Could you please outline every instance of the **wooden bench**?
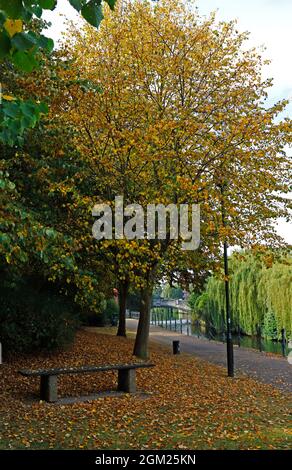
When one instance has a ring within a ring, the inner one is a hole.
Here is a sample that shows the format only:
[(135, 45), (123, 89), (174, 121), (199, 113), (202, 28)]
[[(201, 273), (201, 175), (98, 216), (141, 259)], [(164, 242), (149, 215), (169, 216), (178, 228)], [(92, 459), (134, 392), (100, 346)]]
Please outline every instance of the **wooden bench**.
[(129, 393), (136, 393), (136, 369), (154, 367), (154, 364), (148, 363), (135, 363), (131, 364), (108, 365), (98, 366), (89, 366), (66, 368), (62, 368), (38, 370), (19, 370), (19, 372), (22, 376), (29, 377), (33, 377), (40, 376), (40, 399), (49, 402), (56, 402), (58, 398), (57, 380), (59, 375), (68, 374), (90, 373), (101, 372), (116, 370), (118, 371), (118, 386), (117, 390)]

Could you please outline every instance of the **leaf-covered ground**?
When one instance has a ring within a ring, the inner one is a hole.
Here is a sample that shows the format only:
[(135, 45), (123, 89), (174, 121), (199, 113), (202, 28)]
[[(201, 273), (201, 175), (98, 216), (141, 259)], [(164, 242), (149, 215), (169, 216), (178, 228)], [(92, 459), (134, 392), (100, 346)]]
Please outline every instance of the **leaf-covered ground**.
[[(133, 396), (126, 394), (121, 397), (107, 397), (89, 402), (64, 405), (40, 402), (38, 398), (39, 379), (24, 378), (16, 372), (21, 368), (36, 368), (126, 362), (132, 362), (133, 339), (118, 338), (111, 334), (80, 331), (73, 347), (65, 351), (51, 356), (25, 357), (14, 359), (0, 367), (1, 395), (1, 432), (0, 449), (48, 449), (209, 449), (291, 449), (292, 436), (289, 420), (291, 416), (291, 396), (242, 376), (232, 379), (226, 377), (225, 369), (186, 355), (172, 356), (168, 350), (154, 345), (151, 349), (151, 360), (156, 363), (156, 368), (137, 371), (138, 388), (147, 392), (147, 396)], [(73, 396), (84, 395), (115, 388), (116, 382), (115, 372), (63, 376), (59, 380), (59, 396)]]

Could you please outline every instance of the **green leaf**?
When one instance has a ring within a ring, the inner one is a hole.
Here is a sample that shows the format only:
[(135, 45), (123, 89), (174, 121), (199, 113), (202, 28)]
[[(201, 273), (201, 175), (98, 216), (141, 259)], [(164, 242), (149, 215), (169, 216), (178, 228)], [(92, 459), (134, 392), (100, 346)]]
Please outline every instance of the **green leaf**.
[(21, 110), (24, 115), (31, 119), (33, 119), (35, 118), (36, 110), (38, 113), (38, 105), (35, 103), (31, 101), (23, 101), (22, 103), (21, 101), (20, 108)]
[(0, 31), (0, 60), (2, 59), (9, 54), (11, 46), (11, 41), (7, 33), (3, 30), (4, 31)]
[(43, 114), (48, 114), (49, 109), (47, 104), (43, 102), (41, 102), (40, 104), (39, 102), (38, 108), (39, 112)]
[(14, 35), (11, 41), (12, 45), (16, 49), (20, 51), (23, 51), (28, 50), (37, 45), (37, 38), (33, 33), (27, 32), (22, 32)]
[(5, 16), (4, 12), (0, 11), (0, 26), (2, 27), (4, 24), (6, 20), (6, 14)]
[(38, 2), (41, 8), (42, 7), (44, 9), (52, 10), (56, 7), (57, 3), (57, 0), (39, 0)]
[(69, 0), (69, 2), (73, 8), (79, 12), (84, 5), (84, 1), (76, 0)]
[(101, 87), (90, 80), (79, 79), (77, 80), (73, 80), (72, 83), (80, 85), (80, 87), (83, 91), (87, 92), (90, 91), (94, 91), (99, 93), (103, 92), (102, 91)]
[(89, 1), (83, 8), (82, 6), (81, 13), (82, 15), (86, 20), (89, 23), (93, 26), (97, 28), (98, 28), (100, 24), (104, 17), (103, 16), (101, 4), (95, 4), (97, 3), (93, 0)]
[(6, 13), (9, 18), (14, 19), (21, 18), (23, 13), (24, 13), (24, 9), (22, 4), (22, 0), (0, 0), (0, 10), (4, 11)]
[(3, 104), (3, 111), (4, 115), (9, 117), (12, 118), (16, 118), (19, 113), (19, 104), (17, 103), (9, 102)]
[(116, 0), (105, 0), (106, 3), (110, 6), (111, 10), (115, 10), (114, 9), (116, 3)]
[(23, 128), (22, 130), (20, 120), (12, 120), (9, 124), (9, 129), (8, 129), (15, 138), (23, 132)]
[(29, 118), (27, 116), (23, 116), (21, 119), (21, 125), (22, 129), (26, 129), (31, 127), (33, 125), (34, 121), (33, 121)]
[(25, 252), (21, 251), (17, 254), (19, 260), (22, 262), (26, 262), (28, 260), (28, 256)]
[(53, 51), (54, 47), (54, 43), (53, 39), (47, 37), (43, 35), (40, 35), (38, 42), (39, 47), (40, 47), (45, 50), (49, 53), (50, 53)]
[(42, 35), (38, 35), (31, 31), (23, 33), (25, 32), (15, 34), (11, 40), (13, 47), (21, 51), (28, 50), (37, 45), (37, 48), (41, 48), (51, 53), (54, 47), (54, 41), (50, 38), (45, 37), (47, 36)]
[(53, 238), (54, 240), (57, 236), (57, 232), (52, 228), (49, 228), (45, 229), (45, 234), (46, 234), (48, 238)]
[(21, 18), (24, 22), (28, 23), (32, 18), (33, 14), (32, 12), (28, 11), (28, 9), (24, 9), (24, 11)]
[(14, 53), (12, 57), (12, 61), (17, 68), (25, 72), (31, 72), (39, 66), (38, 62), (33, 55), (28, 53), (25, 51), (18, 51)]
[(1, 232), (0, 235), (0, 243), (2, 244), (6, 244), (7, 246), (10, 242), (11, 244), (11, 239), (9, 235), (5, 233)]
[(33, 13), (39, 18), (41, 18), (43, 12), (41, 7), (37, 6), (34, 6), (32, 9), (32, 13)]
[(13, 190), (14, 190), (16, 186), (15, 185), (12, 181), (9, 181), (7, 185), (8, 189)]
[[(38, 4), (35, 3), (41, 3), (39, 2), (34, 2), (30, 0), (24, 0), (23, 2), (25, 6), (25, 8), (26, 14), (35, 15), (39, 18), (41, 18), (43, 12), (42, 7)], [(36, 4), (33, 4), (34, 3)]]

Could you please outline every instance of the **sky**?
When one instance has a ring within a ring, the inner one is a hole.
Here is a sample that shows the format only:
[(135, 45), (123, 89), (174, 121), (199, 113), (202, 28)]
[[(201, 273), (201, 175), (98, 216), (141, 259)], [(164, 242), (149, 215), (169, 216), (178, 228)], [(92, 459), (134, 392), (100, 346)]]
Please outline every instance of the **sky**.
[[(263, 72), (263, 78), (273, 77), (273, 86), (270, 90), (268, 101), (269, 105), (281, 99), (291, 99), (290, 103), (284, 112), (284, 116), (292, 117), (292, 64), (291, 56), (292, 34), (292, 0), (197, 0), (196, 4), (201, 15), (208, 15), (213, 11), (217, 11), (217, 19), (222, 20), (238, 19), (238, 30), (243, 31), (250, 31), (250, 46), (265, 46), (264, 57), (271, 60), (271, 64), (264, 67)], [(77, 15), (67, 0), (59, 0), (57, 10), (46, 13), (45, 18), (55, 25), (46, 33), (56, 41), (61, 37), (61, 33), (65, 30), (63, 14), (70, 19), (77, 20)], [(288, 243), (292, 245), (292, 225), (279, 220), (277, 227), (278, 232)], [(291, 155), (292, 150), (287, 148), (287, 153)]]

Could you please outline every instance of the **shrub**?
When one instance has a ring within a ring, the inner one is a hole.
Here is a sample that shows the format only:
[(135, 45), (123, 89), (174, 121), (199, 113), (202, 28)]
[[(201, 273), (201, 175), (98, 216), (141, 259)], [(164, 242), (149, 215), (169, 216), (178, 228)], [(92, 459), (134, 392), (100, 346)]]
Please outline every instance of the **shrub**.
[(116, 324), (117, 322), (119, 312), (119, 308), (115, 300), (116, 299), (109, 299), (108, 301), (107, 299), (107, 304), (105, 309), (103, 313), (105, 323)]
[(4, 352), (31, 352), (37, 350), (42, 350), (51, 351), (58, 348), (61, 348), (73, 341), (76, 330), (79, 325), (79, 317), (77, 311), (77, 307), (67, 298), (55, 292), (53, 288), (49, 288), (42, 292), (36, 290), (29, 280), (15, 283), (6, 280), (2, 284), (0, 291), (0, 301), (1, 305), (0, 320), (0, 336)]
[(82, 316), (82, 320), (85, 325), (92, 326), (101, 327), (112, 324), (115, 325), (117, 324), (119, 309), (118, 305), (114, 299), (109, 299), (104, 302), (104, 306), (100, 313), (92, 312), (86, 313)]

